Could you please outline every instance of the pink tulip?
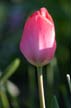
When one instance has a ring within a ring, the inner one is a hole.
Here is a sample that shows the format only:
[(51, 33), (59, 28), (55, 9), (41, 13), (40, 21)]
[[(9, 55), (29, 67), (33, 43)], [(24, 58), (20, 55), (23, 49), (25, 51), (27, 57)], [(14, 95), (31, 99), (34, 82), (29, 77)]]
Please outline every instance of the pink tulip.
[(46, 8), (41, 8), (40, 10), (33, 13), (27, 20), (25, 24), (22, 36), (20, 43), (20, 49), (25, 58), (32, 64), (36, 66), (41, 66), (45, 65), (49, 63), (53, 57), (56, 49), (55, 31), (54, 23), (52, 18), (48, 11), (47, 12)]

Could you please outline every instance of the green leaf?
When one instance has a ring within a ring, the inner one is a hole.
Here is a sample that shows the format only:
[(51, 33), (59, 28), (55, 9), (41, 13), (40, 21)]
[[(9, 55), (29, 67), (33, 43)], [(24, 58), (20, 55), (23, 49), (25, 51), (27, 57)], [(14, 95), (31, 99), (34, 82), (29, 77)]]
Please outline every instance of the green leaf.
[(61, 85), (60, 88), (61, 93), (65, 104), (66, 108), (71, 108), (71, 104), (70, 99), (68, 95), (68, 92), (65, 85)]
[(0, 89), (0, 92), (1, 100), (3, 108), (10, 108), (9, 105), (8, 99), (5, 92), (4, 91)]
[(51, 101), (51, 108), (59, 108), (58, 102), (56, 96), (53, 96), (52, 100)]
[(6, 69), (2, 75), (0, 81), (1, 82), (3, 83), (7, 81), (9, 77), (10, 78), (12, 75), (13, 74), (14, 74), (20, 63), (20, 58), (19, 60), (18, 58), (14, 60)]

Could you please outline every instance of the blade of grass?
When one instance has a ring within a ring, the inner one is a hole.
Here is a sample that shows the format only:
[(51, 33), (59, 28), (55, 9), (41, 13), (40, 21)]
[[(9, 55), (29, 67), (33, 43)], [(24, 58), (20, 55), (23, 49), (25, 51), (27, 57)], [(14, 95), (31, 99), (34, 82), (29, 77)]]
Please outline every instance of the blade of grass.
[(20, 58), (19, 60), (18, 58), (14, 60), (6, 69), (2, 75), (0, 79), (0, 82), (3, 83), (7, 81), (8, 79), (9, 78), (13, 75), (11, 74), (15, 74), (14, 73), (18, 67), (20, 63)]
[(66, 76), (69, 88), (71, 94), (71, 82), (70, 75), (68, 73)]
[(60, 90), (62, 94), (66, 108), (71, 108), (70, 99), (68, 97), (67, 90), (65, 86), (66, 85), (62, 85), (60, 88)]
[(51, 108), (59, 108), (58, 102), (56, 96), (53, 96), (52, 100), (51, 101)]
[(5, 92), (3, 90), (2, 91), (0, 87), (0, 95), (3, 108), (10, 108), (9, 104), (8, 99)]

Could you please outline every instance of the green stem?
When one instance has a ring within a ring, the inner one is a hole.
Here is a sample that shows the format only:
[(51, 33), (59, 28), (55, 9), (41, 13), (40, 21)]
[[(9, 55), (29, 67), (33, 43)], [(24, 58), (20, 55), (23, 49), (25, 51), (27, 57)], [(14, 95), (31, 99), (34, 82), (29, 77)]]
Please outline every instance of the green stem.
[(44, 93), (43, 80), (42, 67), (37, 67), (38, 80), (39, 93), (40, 103), (40, 108), (46, 108), (45, 105), (45, 100)]

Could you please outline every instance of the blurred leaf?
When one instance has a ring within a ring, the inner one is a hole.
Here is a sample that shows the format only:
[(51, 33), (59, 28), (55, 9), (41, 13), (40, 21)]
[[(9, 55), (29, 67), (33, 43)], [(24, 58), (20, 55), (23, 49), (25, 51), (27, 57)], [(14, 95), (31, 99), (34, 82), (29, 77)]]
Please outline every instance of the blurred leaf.
[(4, 91), (3, 90), (2, 91), (0, 87), (0, 94), (1, 100), (3, 107), (4, 108), (10, 108), (9, 105), (8, 99)]
[(51, 61), (49, 65), (47, 65), (46, 70), (46, 76), (45, 74), (46, 79), (46, 83), (47, 87), (45, 87), (46, 99), (47, 103), (46, 101), (46, 105), (49, 107), (47, 108), (50, 108), (50, 104), (52, 100), (54, 90), (56, 93), (57, 91), (57, 90), (59, 83), (59, 73), (58, 66), (57, 59), (54, 57), (52, 61)]
[(13, 108), (20, 108), (18, 98), (16, 97), (11, 97), (12, 104)]
[(14, 60), (6, 69), (2, 75), (0, 81), (3, 83), (8, 80), (8, 77), (9, 79), (12, 75), (13, 74), (14, 74), (20, 63), (20, 58), (19, 60), (18, 58)]
[(51, 108), (59, 108), (58, 102), (56, 96), (53, 96), (52, 100), (51, 101)]
[(71, 82), (70, 75), (68, 74), (66, 75), (69, 88), (71, 94)]
[[(55, 56), (47, 67), (46, 71), (47, 77), (47, 87), (49, 84), (50, 88), (55, 88), (55, 90), (58, 85), (59, 81), (59, 71), (57, 59)], [(56, 85), (56, 86), (55, 87), (55, 85)]]
[(67, 93), (67, 89), (66, 89), (65, 85), (62, 85), (60, 88), (60, 90), (62, 94), (66, 108), (71, 108), (71, 103)]
[(8, 80), (6, 83), (6, 86), (8, 91), (11, 96), (16, 97), (18, 96), (20, 92), (18, 88), (15, 84)]

